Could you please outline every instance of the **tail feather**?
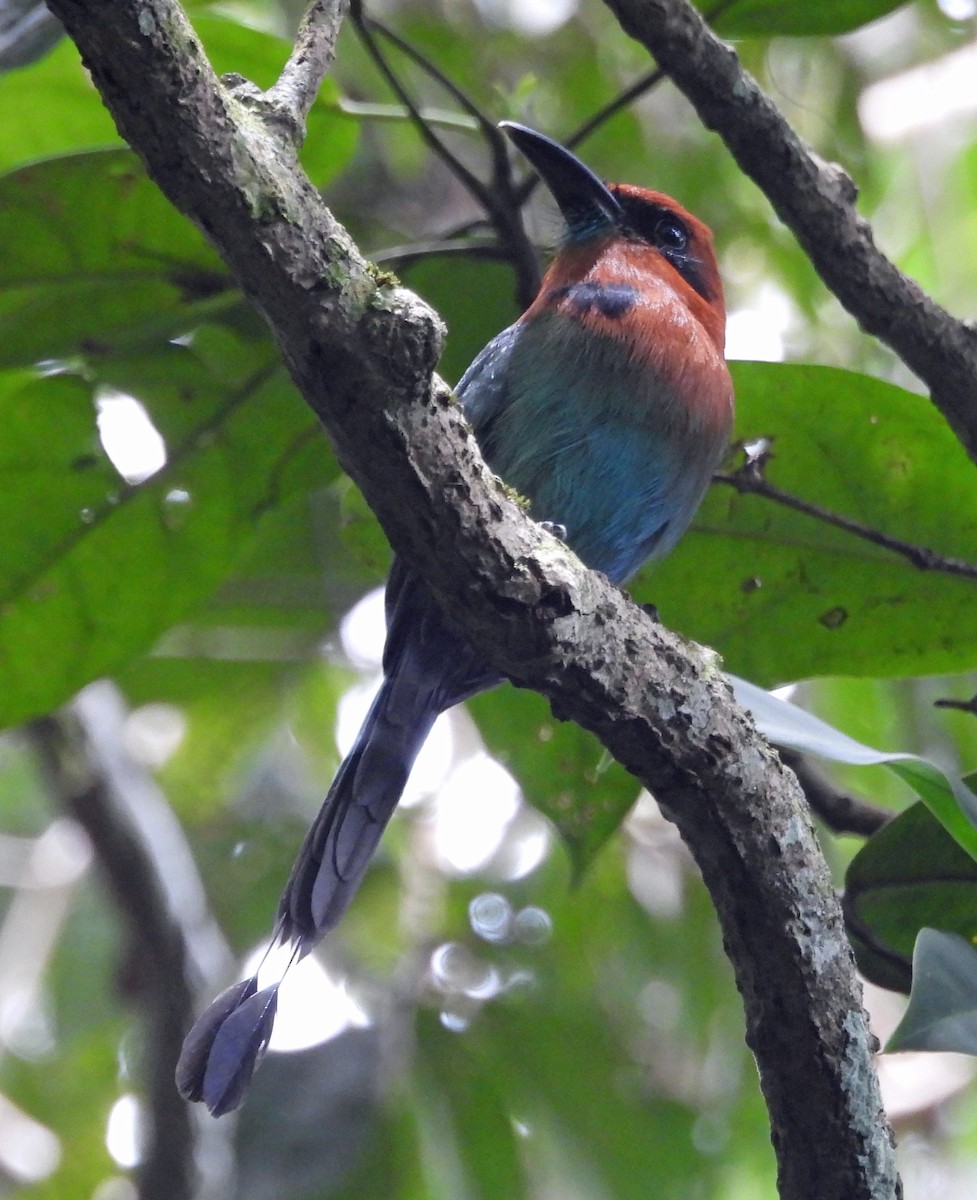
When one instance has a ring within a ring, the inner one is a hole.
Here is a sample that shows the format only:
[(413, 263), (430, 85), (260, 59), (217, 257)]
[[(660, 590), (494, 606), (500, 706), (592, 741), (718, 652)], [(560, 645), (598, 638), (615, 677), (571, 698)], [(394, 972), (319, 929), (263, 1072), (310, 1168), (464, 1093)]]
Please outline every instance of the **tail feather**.
[(304, 954), (337, 924), (354, 896), (384, 830), (399, 801), (414, 762), (441, 709), (435, 694), (419, 695), (415, 687), (401, 687), (397, 673), (386, 678), (366, 718), (352, 750), (341, 765), (321, 809), (300, 850), (282, 898), (279, 913), (279, 927), (282, 938), (298, 944)]
[(385, 677), (351, 752), (343, 761), (321, 809), (302, 846), (279, 907), (279, 936), (306, 953), (339, 921), (354, 896), (382, 834), (399, 801), (412, 766), (439, 713), (500, 682), (501, 676), (485, 664), (464, 637), (447, 621), (422, 583), (399, 558), (394, 563), (386, 591), (387, 631), (383, 662)]
[[(354, 896), (385, 827), (397, 805), (415, 759), (439, 713), (502, 680), (443, 616), (423, 585), (400, 560), (395, 560), (387, 590), (388, 633), (383, 662), (385, 677), (351, 752), (344, 759), (321, 809), (300, 850), (279, 906), (276, 937), (294, 949), (291, 961), (303, 956), (339, 921)], [(187, 1038), (178, 1073), (180, 1091), (189, 1099), (202, 1099), (215, 1115), (240, 1106), (270, 1037), (279, 983), (260, 988), (257, 975), (219, 996), (196, 1022)]]

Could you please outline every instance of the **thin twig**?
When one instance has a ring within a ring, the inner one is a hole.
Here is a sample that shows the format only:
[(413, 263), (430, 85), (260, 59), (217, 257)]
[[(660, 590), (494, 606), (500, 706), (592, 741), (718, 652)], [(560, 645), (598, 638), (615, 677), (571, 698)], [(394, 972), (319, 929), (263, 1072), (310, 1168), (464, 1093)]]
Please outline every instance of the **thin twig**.
[(510, 256), (495, 242), (479, 242), (461, 238), (435, 240), (428, 242), (420, 242), (390, 247), (372, 252), (367, 256), (374, 262), (395, 267), (399, 269), (426, 258), (459, 256), (505, 262), (510, 262)]
[[(340, 112), (363, 121), (386, 122), (402, 122), (411, 120), (409, 111), (402, 105), (356, 101), (344, 96), (336, 103)], [(433, 126), (465, 132), (477, 132), (479, 127), (477, 120), (446, 110), (441, 110), (424, 107), (419, 110), (424, 120)]]
[(713, 481), (731, 486), (739, 493), (757, 495), (844, 531), (863, 540), (903, 557), (919, 570), (931, 571), (969, 579), (977, 580), (977, 564), (943, 555), (929, 548), (896, 538), (848, 517), (798, 497), (773, 485), (748, 464), (744, 468), (731, 472), (716, 472)]
[[(381, 73), (407, 110), (422, 139), (441, 160), (484, 209), (496, 233), (500, 249), (515, 271), (517, 298), (521, 307), (528, 307), (535, 295), (539, 285), (539, 270), (535, 251), (526, 234), (521, 215), (522, 206), (512, 179), (507, 147), (499, 130), (461, 89), (414, 47), (380, 23), (366, 16), (360, 0), (352, 0), (351, 19), (365, 47)], [(459, 102), (478, 122), (490, 149), (493, 167), (491, 184), (484, 183), (468, 169), (434, 132), (385, 57), (373, 35), (374, 29), (387, 38)]]
[[(610, 119), (660, 83), (668, 75), (660, 68), (656, 68), (640, 77), (590, 117), (572, 133), (562, 140), (568, 148), (575, 148)], [(530, 175), (516, 191), (521, 205), (526, 202), (540, 182), (538, 176)], [(712, 23), (737, 0), (723, 0), (703, 14), (705, 20)]]
[(939, 698), (933, 702), (935, 708), (950, 709), (965, 712), (966, 714), (977, 716), (977, 693), (968, 700), (959, 700), (952, 698)]
[(424, 142), (435, 155), (442, 160), (451, 172), (473, 196), (486, 211), (494, 215), (498, 207), (497, 203), (489, 188), (461, 162), (434, 131), (380, 49), (374, 36), (375, 22), (367, 18), (363, 10), (361, 0), (353, 0), (350, 11), (351, 20), (365, 48), (383, 77), (406, 109), (416, 129)]
[(493, 166), (493, 190), (503, 207), (510, 210), (521, 206), (513, 187), (507, 143), (497, 124), (487, 116), (474, 100), (425, 55), (409, 42), (376, 18), (370, 18), (369, 23), (392, 44), (408, 57), (454, 98), (476, 122), (490, 148)]
[(642, 76), (589, 118), (564, 140), (564, 144), (571, 148), (576, 147), (609, 119), (628, 106), (666, 77), (665, 72), (657, 68)]
[(362, 24), (376, 31), (418, 66), (432, 79), (455, 99), (458, 103), (476, 122), (484, 136), (504, 152), (506, 148), (503, 137), (495, 124), (475, 103), (467, 93), (416, 47), (394, 31), (384, 22), (373, 16), (368, 17), (361, 11)]

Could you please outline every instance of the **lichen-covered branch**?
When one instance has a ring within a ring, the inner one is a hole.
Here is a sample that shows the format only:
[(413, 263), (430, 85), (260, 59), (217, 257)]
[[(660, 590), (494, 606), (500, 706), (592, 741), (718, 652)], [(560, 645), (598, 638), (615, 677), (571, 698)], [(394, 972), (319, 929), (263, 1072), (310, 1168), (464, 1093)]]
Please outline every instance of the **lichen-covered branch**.
[(398, 552), (404, 554), (485, 657), (519, 683), (543, 691), (559, 714), (588, 727), (655, 794), (691, 846), (715, 901), (746, 1008), (747, 1030), (771, 1113), (783, 1196), (796, 1200), (891, 1200), (898, 1190), (889, 1130), (880, 1106), (869, 1035), (837, 902), (797, 784), (739, 708), (712, 657), (662, 628), (519, 510), (488, 474), (459, 409), (432, 373), (441, 346), (441, 322), (421, 301), (371, 270), (254, 106), (242, 104), (213, 75), (178, 6), (170, 0), (52, 0), (121, 129), (167, 196), (205, 230), (272, 328), (298, 387), (330, 433), (346, 468), (362, 489)]
[(292, 52), (279, 78), (267, 94), (269, 100), (285, 109), (298, 127), (302, 126), (315, 100), (322, 82), (333, 62), (336, 42), (349, 1), (313, 0), (300, 25)]

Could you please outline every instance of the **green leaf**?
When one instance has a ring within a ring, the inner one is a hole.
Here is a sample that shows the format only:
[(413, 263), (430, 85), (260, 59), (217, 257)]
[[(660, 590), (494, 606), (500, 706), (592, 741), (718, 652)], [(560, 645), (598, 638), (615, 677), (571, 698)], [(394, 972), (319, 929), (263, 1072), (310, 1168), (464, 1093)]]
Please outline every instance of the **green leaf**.
[(977, 1055), (977, 951), (970, 942), (959, 936), (924, 928), (918, 936), (913, 957), (913, 986), (908, 1008), (885, 1048), (887, 1052), (911, 1050), (947, 1051)]
[(908, 992), (912, 981), (912, 952), (918, 932), (928, 926), (972, 939), (977, 933), (977, 866), (922, 804), (918, 802), (900, 814), (867, 841), (847, 868), (844, 901), (847, 930), (862, 974), (882, 987)]
[(805, 0), (735, 0), (715, 22), (717, 30), (725, 36), (771, 36), (778, 35), (801, 36), (834, 36), (849, 32), (878, 19), (903, 6), (906, 0), (822, 0), (814, 5)]
[[(719, 650), (731, 670), (766, 685), (828, 674), (884, 676), (960, 671), (977, 664), (977, 581), (916, 568), (892, 552), (774, 502), (715, 484), (683, 543), (669, 559), (639, 577), (634, 589), (641, 599), (654, 599), (666, 623)], [(742, 442), (771, 438), (773, 455), (764, 471), (768, 481), (791, 494), (896, 537), (977, 564), (977, 473), (949, 428), (927, 400), (866, 376), (833, 368), (779, 364), (732, 363), (738, 405), (737, 436)]]
[(298, 401), (281, 371), (262, 371), (240, 387), (212, 377), (189, 348), (170, 346), (164, 351), (173, 372), (169, 395), (161, 389), (139, 394), (167, 439), (168, 465), (142, 485), (127, 485), (119, 478), (99, 447), (90, 386), (71, 376), (36, 378), (24, 372), (0, 373), (0, 417), (5, 429), (0, 465), (4, 486), (0, 527), (0, 663), (5, 681), (0, 720), (9, 724), (60, 704), (81, 686), (149, 648), (164, 631), (207, 599), (247, 547), (265, 512), (336, 467), (311, 415)]
[(0, 77), (0, 110), (4, 112), (3, 132), (0, 141), (0, 171), (5, 171), (18, 164), (81, 149), (121, 145), (121, 140), (109, 115), (83, 67), (75, 45), (66, 38), (48, 56), (28, 68), (8, 73)]
[[(587, 1181), (586, 1194), (609, 1195), (618, 1200), (645, 1200), (650, 1193), (663, 1200), (688, 1196), (692, 1178), (701, 1179), (709, 1170), (690, 1150), (694, 1114), (690, 1107), (643, 1090), (635, 1070), (598, 1005), (568, 1012), (551, 994), (549, 1006), (508, 1001), (493, 1004), (480, 1015), (478, 1029), (465, 1038), (463, 1049), (491, 1063), (496, 1078), (504, 1088), (513, 1112), (535, 1134), (531, 1142), (538, 1163), (541, 1155), (547, 1181), (560, 1195), (577, 1176)], [(437, 1036), (443, 1041), (455, 1035), (441, 1031)]]
[(842, 763), (865, 766), (885, 765), (914, 789), (940, 823), (973, 860), (977, 860), (977, 795), (963, 779), (925, 759), (911, 754), (882, 752), (861, 744), (812, 714), (737, 677), (729, 676), (737, 701), (751, 712), (761, 733), (776, 745)]
[(146, 344), (182, 334), (214, 312), (239, 303), (236, 287), (201, 234), (166, 201), (130, 152), (122, 149), (87, 153), (25, 167), (0, 179), (0, 220), (10, 232), (0, 246), (0, 365), (16, 365), (80, 355), (104, 356), (120, 348)]
[(530, 1194), (519, 1154), (519, 1148), (506, 1093), (495, 1064), (471, 1053), (465, 1039), (447, 1034), (426, 1015), (417, 1023), (417, 1063), (413, 1075), (414, 1100), (422, 1132), (423, 1161), (432, 1180), (439, 1180), (444, 1196), (464, 1196), (476, 1200), (517, 1200)]

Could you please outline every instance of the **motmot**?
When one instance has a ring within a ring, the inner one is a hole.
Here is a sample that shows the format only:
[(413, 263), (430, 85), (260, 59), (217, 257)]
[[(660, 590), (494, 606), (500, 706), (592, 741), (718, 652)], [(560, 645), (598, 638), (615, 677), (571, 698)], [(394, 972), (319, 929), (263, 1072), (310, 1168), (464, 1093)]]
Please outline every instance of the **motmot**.
[[(607, 185), (564, 146), (523, 125), (504, 121), (502, 128), (544, 181), (563, 217), (563, 238), (534, 300), (517, 322), (497, 335), (477, 356), (455, 389), (489, 468), (529, 501), (531, 517), (549, 524), (585, 564), (624, 585), (644, 563), (666, 556), (686, 530), (728, 445), (733, 419), (733, 389), (724, 356), (726, 308), (710, 229), (667, 196), (632, 185)], [(343, 761), (298, 855), (280, 903), (275, 938), (301, 958), (338, 922), (349, 905), (400, 797), (418, 752), (440, 713), (503, 680), (439, 607), (407, 562), (395, 557), (387, 586), (383, 680), (353, 747)], [(229, 988), (205, 1011), (186, 1039), (176, 1078), (185, 1097), (204, 1101), (216, 1116), (240, 1105), (271, 1034), (279, 983), (258, 991), (257, 976)]]

